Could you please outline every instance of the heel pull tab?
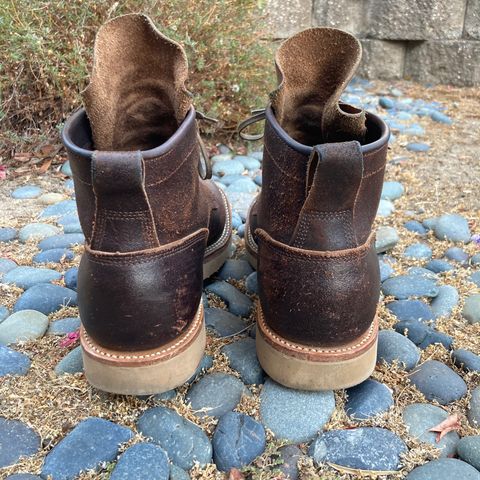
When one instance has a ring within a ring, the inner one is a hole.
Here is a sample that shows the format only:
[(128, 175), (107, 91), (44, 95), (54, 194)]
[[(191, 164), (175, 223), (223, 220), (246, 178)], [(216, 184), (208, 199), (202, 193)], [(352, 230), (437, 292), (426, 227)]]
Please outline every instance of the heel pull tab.
[(298, 219), (290, 244), (295, 247), (320, 251), (341, 250), (358, 246), (354, 228), (354, 211), (357, 194), (361, 184), (364, 166), (360, 143), (356, 141), (337, 143), (330, 143), (314, 146), (307, 165), (306, 186), (306, 198)]
[(154, 220), (145, 189), (144, 161), (140, 151), (124, 152), (95, 151), (92, 155), (91, 174), (96, 203), (91, 245), (92, 250), (112, 252), (128, 252), (152, 248), (159, 246)]

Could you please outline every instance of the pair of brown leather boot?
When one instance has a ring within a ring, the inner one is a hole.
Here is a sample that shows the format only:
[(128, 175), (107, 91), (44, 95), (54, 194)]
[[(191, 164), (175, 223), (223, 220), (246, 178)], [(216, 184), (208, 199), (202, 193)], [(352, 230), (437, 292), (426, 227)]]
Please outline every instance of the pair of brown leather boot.
[[(228, 256), (231, 237), (231, 213), (226, 196), (212, 180), (200, 153), (195, 111), (185, 88), (188, 62), (181, 46), (160, 34), (146, 16), (128, 15), (109, 21), (97, 34), (92, 80), (84, 95), (86, 109), (77, 111), (66, 123), (62, 136), (71, 162), (80, 219), (86, 238), (86, 249), (79, 268), (78, 288), (84, 368), (88, 381), (106, 391), (128, 394), (156, 394), (183, 384), (193, 373), (201, 360), (206, 342), (201, 297), (203, 280), (215, 272)], [(264, 114), (266, 120), (262, 191), (250, 210), (246, 231), (246, 246), (251, 262), (258, 267), (260, 299), (258, 311), (257, 353), (264, 370), (274, 379), (287, 386), (313, 390), (341, 388), (357, 384), (369, 376), (375, 364), (377, 329), (375, 314), (379, 291), (379, 272), (371, 231), (382, 187), (388, 137), (387, 125), (376, 116), (338, 102), (360, 59), (361, 49), (357, 39), (337, 29), (309, 29), (287, 40), (278, 50), (276, 64), (280, 82)]]

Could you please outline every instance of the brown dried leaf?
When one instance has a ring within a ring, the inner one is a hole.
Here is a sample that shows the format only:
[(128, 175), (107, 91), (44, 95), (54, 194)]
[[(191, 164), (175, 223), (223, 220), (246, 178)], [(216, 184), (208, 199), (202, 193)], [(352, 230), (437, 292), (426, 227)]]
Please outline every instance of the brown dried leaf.
[(57, 144), (45, 144), (47, 145), (43, 145), (39, 148), (37, 153), (45, 157), (48, 156), (53, 156), (60, 150), (61, 146)]
[(428, 431), (437, 433), (436, 442), (439, 443), (444, 436), (451, 431), (454, 431), (460, 429), (460, 417), (457, 413), (449, 416), (443, 421), (437, 425), (428, 430)]
[(42, 174), (46, 173), (52, 163), (52, 159), (49, 159), (45, 161), (37, 170), (38, 173)]

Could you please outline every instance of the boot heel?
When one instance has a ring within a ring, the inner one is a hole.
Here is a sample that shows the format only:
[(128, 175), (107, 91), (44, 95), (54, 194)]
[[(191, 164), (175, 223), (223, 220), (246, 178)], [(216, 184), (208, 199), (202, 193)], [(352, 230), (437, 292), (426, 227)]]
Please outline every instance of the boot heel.
[(291, 342), (281, 337), (272, 331), (265, 322), (262, 310), (259, 306), (258, 312), (256, 341), (257, 355), (260, 363), (269, 376), (279, 383), (291, 388), (316, 391), (346, 388), (359, 384), (368, 378), (374, 370), (376, 363), (378, 336), (378, 321), (377, 316), (365, 334), (351, 343), (334, 348), (316, 348)]
[(183, 384), (193, 375), (203, 356), (206, 342), (206, 335), (204, 321), (203, 307), (201, 303), (192, 324), (179, 337), (157, 349), (129, 352), (112, 350), (101, 347), (93, 341), (82, 327), (81, 332), (81, 343), (85, 374), (90, 384), (99, 389), (112, 393), (132, 395), (147, 395), (160, 393), (170, 390)]

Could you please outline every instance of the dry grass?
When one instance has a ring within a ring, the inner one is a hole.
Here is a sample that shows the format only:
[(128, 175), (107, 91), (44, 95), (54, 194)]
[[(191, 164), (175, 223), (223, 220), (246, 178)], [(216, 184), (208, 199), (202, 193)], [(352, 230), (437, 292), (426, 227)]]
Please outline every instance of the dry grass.
[(0, 118), (3, 128), (0, 145), (4, 157), (8, 158), (12, 150), (22, 144), (27, 148), (33, 138), (37, 144), (40, 138), (50, 137), (63, 118), (80, 104), (80, 91), (87, 85), (95, 33), (100, 25), (110, 18), (130, 12), (149, 14), (163, 32), (184, 45), (189, 59), (190, 71), (189, 88), (192, 92), (196, 106), (207, 114), (221, 119), (220, 128), (230, 130), (251, 108), (263, 105), (273, 77), (273, 65), (268, 44), (263, 41), (264, 24), (262, 14), (263, 3), (255, 0), (200, 0), (193, 2), (186, 0), (163, 2), (156, 0), (126, 0), (120, 1), (86, 0), (72, 0), (68, 2), (58, 2), (46, 0), (5, 0), (0, 3), (0, 104)]

